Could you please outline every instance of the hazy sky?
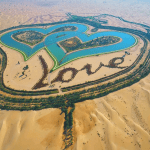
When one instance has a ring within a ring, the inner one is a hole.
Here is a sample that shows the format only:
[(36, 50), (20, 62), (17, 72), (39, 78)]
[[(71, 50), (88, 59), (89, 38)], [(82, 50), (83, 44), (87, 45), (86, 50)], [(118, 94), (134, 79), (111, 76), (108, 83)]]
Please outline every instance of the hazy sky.
[[(11, 20), (12, 16), (15, 17), (14, 22), (16, 22), (17, 18), (19, 23), (20, 22), (24, 22), (34, 16), (34, 17), (43, 15), (47, 15), (55, 12), (57, 16), (57, 11), (63, 15), (64, 15), (68, 12), (71, 12), (72, 14), (81, 15), (90, 14), (88, 15), (103, 14), (111, 14), (116, 16), (120, 16), (127, 20), (133, 21), (137, 22), (150, 24), (150, 0), (0, 0), (0, 26), (2, 26), (3, 22), (2, 23), (1, 19), (3, 16), (5, 22)], [(6, 21), (5, 17), (9, 17), (9, 19)], [(3, 27), (7, 28), (7, 25), (3, 25)], [(18, 14), (21, 13), (26, 13), (21, 16), (23, 14)], [(12, 23), (9, 24), (13, 25)], [(19, 18), (20, 15), (21, 17)]]
[(111, 2), (111, 1), (115, 2), (119, 1), (120, 2), (131, 2), (131, 3), (135, 2), (139, 3), (137, 2), (146, 2), (150, 3), (150, 0), (91, 0), (93, 1), (89, 0), (0, 0), (0, 2), (12, 2), (10, 3), (17, 2), (27, 2), (25, 1), (32, 2), (36, 2), (34, 3), (41, 2), (45, 3), (52, 2), (56, 2), (54, 1), (61, 2), (82, 2), (80, 3), (84, 2), (95, 3), (107, 2)]

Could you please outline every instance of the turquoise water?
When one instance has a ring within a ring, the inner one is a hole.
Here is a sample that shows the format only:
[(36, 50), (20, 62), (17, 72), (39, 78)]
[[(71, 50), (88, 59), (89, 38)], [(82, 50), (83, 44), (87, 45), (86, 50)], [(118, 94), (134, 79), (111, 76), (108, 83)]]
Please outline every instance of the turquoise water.
[(57, 58), (58, 62), (66, 55), (62, 49), (56, 44), (53, 44), (47, 47), (52, 54)]
[[(112, 31), (108, 32), (104, 32), (96, 33), (90, 36), (89, 36), (84, 33), (87, 29), (87, 26), (86, 26), (82, 24), (63, 24), (59, 25), (53, 26), (45, 30), (46, 29), (36, 28), (32, 28), (20, 29), (13, 31), (10, 32), (6, 34), (1, 37), (1, 41), (5, 44), (9, 46), (20, 50), (23, 52), (29, 57), (37, 51), (42, 48), (46, 46), (51, 53), (57, 58), (58, 62), (61, 60), (61, 64), (66, 63), (66, 62), (76, 58), (79, 57), (97, 54), (109, 52), (113, 52), (114, 51), (128, 48), (132, 46), (135, 42), (135, 38), (129, 34), (121, 32), (116, 32)], [(89, 41), (98, 37), (107, 36), (116, 36), (121, 38), (123, 40), (119, 43), (107, 46), (100, 47), (87, 49), (79, 51), (74, 52), (69, 54), (65, 54), (65, 53), (57, 44), (57, 42), (73, 37), (76, 36), (82, 40), (84, 42), (85, 42)], [(79, 29), (76, 31), (70, 31), (55, 33), (51, 34), (45, 38), (44, 42), (42, 42), (37, 45), (33, 48), (32, 48), (25, 44), (17, 42), (11, 38), (12, 34), (13, 34), (19, 31), (28, 31), (30, 30), (39, 32), (45, 34), (49, 33), (54, 30), (60, 27), (64, 27), (65, 26), (75, 26)], [(56, 37), (63, 34), (67, 34), (66, 35), (58, 38)]]

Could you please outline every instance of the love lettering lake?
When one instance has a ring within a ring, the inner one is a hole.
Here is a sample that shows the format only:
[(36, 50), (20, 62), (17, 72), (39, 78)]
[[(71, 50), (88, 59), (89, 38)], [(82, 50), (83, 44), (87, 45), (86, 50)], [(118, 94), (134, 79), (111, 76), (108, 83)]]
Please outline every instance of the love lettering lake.
[[(133, 36), (130, 34), (124, 32), (112, 31), (103, 32), (99, 32), (89, 35), (85, 32), (89, 29), (86, 25), (82, 24), (75, 23), (72, 23), (68, 24), (63, 24), (52, 26), (46, 29), (38, 28), (27, 28), (15, 30), (7, 33), (1, 36), (1, 42), (6, 46), (15, 50), (17, 50), (23, 54), (25, 60), (27, 60), (32, 57), (35, 53), (43, 48), (45, 48), (50, 55), (53, 59), (55, 63), (55, 65), (52, 70), (54, 70), (67, 63), (80, 58), (89, 56), (94, 55), (113, 52), (122, 50), (127, 49), (133, 46), (137, 43), (137, 39)], [(67, 40), (71, 38), (76, 37), (82, 42), (80, 43), (85, 43), (89, 41), (92, 41), (99, 38), (104, 37), (116, 37), (120, 39), (120, 41), (115, 43), (111, 43), (107, 45), (104, 44), (100, 46), (100, 45), (81, 49), (72, 51), (73, 52), (66, 52), (62, 47), (58, 45), (59, 42)], [(28, 31), (33, 31), (38, 33), (43, 34), (43, 39), (39, 42), (33, 46), (29, 46), (28, 44), (18, 41), (17, 40), (13, 38), (13, 35), (20, 32), (24, 33)], [(74, 27), (74, 29), (72, 30), (58, 30), (62, 28), (66, 28), (68, 27)]]

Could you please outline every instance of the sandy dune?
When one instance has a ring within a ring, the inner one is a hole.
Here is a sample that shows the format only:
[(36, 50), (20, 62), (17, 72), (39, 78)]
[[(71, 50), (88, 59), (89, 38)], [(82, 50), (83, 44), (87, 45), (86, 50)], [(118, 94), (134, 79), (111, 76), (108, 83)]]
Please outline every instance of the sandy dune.
[(108, 21), (108, 25), (107, 23), (106, 26), (113, 26), (125, 28), (128, 28), (140, 30), (147, 33), (147, 32), (144, 28), (139, 25), (132, 24), (125, 22), (124, 22), (119, 19), (114, 17), (107, 16), (105, 17), (100, 17), (97, 19), (102, 20), (100, 19)]
[(92, 149), (97, 150), (101, 149), (116, 150), (121, 150), (125, 149), (130, 150), (138, 150), (136, 149), (146, 150), (150, 149), (150, 100), (149, 96), (150, 82), (150, 75), (138, 83), (137, 83), (132, 86), (118, 91), (110, 94), (107, 96), (97, 99), (76, 104), (76, 108), (74, 114), (74, 135), (76, 136), (75, 141), (75, 145), (69, 149), (78, 150), (90, 150)]
[(12, 1), (14, 2), (8, 2), (2, 1), (0, 7), (0, 30), (5, 29), (9, 27), (16, 26), (22, 24), (44, 23), (51, 22), (61, 21), (66, 20), (66, 12), (70, 12), (77, 15), (86, 16), (104, 14), (110, 14), (123, 17), (125, 19), (131, 21), (133, 21), (133, 17), (135, 22), (143, 23), (149, 25), (150, 25), (149, 8), (150, 4), (142, 2), (138, 2), (134, 0), (133, 0), (132, 4), (129, 0), (125, 1), (118, 0), (116, 1), (112, 0), (98, 1), (97, 0), (93, 2), (87, 1), (89, 2), (83, 1), (74, 0), (68, 1), (70, 0), (60, 1), (58, 2), (52, 1), (54, 3), (51, 5), (51, 1), (50, 2), (46, 1), (44, 1), (44, 5), (39, 6), (41, 5), (37, 4), (37, 2), (32, 0), (31, 2), (27, 1), (27, 0), (20, 2), (16, 0)]
[(0, 140), (0, 149), (3, 150), (21, 150), (19, 149), (25, 150), (29, 149), (34, 150), (43, 150), (47, 149), (56, 150), (60, 150), (60, 146), (63, 144), (62, 141), (63, 132), (64, 114), (60, 115), (61, 111), (58, 109), (46, 109), (48, 110), (36, 111), (25, 112), (13, 111), (0, 111)]

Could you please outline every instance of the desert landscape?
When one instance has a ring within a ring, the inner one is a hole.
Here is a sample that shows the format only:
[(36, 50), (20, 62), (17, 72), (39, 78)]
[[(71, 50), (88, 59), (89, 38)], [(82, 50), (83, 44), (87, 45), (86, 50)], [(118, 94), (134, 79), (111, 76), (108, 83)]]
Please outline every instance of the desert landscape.
[[(49, 55), (48, 55), (44, 49), (39, 52), (27, 61), (24, 62), (24, 59), (20, 53), (4, 47), (3, 49), (7, 54), (9, 61), (8, 61), (6, 69), (4, 73), (4, 81), (5, 85), (11, 88), (18, 90), (31, 90), (32, 88), (35, 84), (38, 79), (40, 79), (42, 72), (42, 68), (39, 61), (38, 56), (42, 55), (48, 65), (48, 70), (50, 71), (51, 70), (53, 66), (53, 62)], [(87, 62), (92, 65), (92, 71), (96, 70), (96, 69), (101, 61), (104, 65), (108, 65), (110, 60), (115, 57), (121, 57), (126, 54), (125, 53), (126, 50), (122, 51), (108, 54), (90, 57), (84, 57), (86, 58), (76, 60), (69, 64), (65, 65), (65, 68), (73, 67), (79, 70), (80, 69), (85, 65), (87, 64)], [(56, 82), (54, 86), (50, 87), (50, 85), (48, 85), (42, 89), (45, 90), (51, 88), (52, 89), (60, 86), (62, 87), (71, 86), (78, 83), (78, 84), (93, 80), (93, 78), (96, 79), (103, 77), (107, 75), (110, 75), (116, 72), (120, 71), (120, 69), (118, 68), (113, 69), (106, 67), (105, 68), (101, 68), (97, 73), (90, 76), (84, 70), (78, 73), (74, 80), (68, 83), (64, 83)], [(136, 37), (138, 40), (138, 44), (130, 49), (130, 55), (126, 56), (125, 61), (119, 66), (130, 66), (135, 60), (138, 56), (140, 52), (140, 50), (143, 46), (144, 44), (140, 37)], [(49, 73), (51, 82), (56, 76), (57, 76), (58, 72), (64, 68), (64, 66), (63, 66), (58, 69), (52, 73)], [(22, 74), (23, 69), (27, 64), (30, 68), (27, 70), (25, 75), (20, 78), (19, 76)], [(70, 78), (72, 74), (68, 72), (64, 74), (64, 78)], [(46, 78), (44, 83), (48, 82)], [(82, 66), (77, 65), (82, 63)]]
[[(97, 149), (127, 149), (131, 150), (136, 149), (150, 149), (150, 127), (149, 92), (150, 85), (149, 76), (146, 77), (146, 78), (137, 83), (132, 86), (118, 91), (101, 98), (86, 101), (76, 104), (76, 108), (74, 112), (74, 127), (73, 131), (74, 139), (74, 145), (68, 149), (78, 150)], [(1, 126), (0, 135), (1, 133), (0, 143), (1, 149), (9, 149), (7, 150), (16, 149), (20, 149), (21, 146), (23, 150), (30, 149), (35, 150), (39, 149), (40, 150), (48, 149), (53, 150), (58, 150), (63, 149), (63, 128), (64, 116), (59, 109), (53, 109), (48, 109), (37, 111), (26, 111), (22, 112), (18, 111), (9, 111), (1, 110), (0, 117), (1, 122)]]
[[(84, 101), (78, 102), (66, 108), (68, 112), (64, 111), (64, 107), (55, 108), (45, 107), (41, 110), (22, 110), (24, 111), (0, 109), (0, 150), (66, 150), (102, 150), (150, 150), (150, 73), (146, 77), (142, 78), (135, 83), (131, 85), (99, 97), (85, 99)], [(50, 84), (57, 76), (62, 69), (69, 68), (75, 68), (79, 70), (84, 67), (87, 63), (92, 65), (91, 71), (93, 72), (99, 67), (100, 61), (105, 65), (109, 65), (111, 59), (124, 56), (124, 62), (118, 65), (119, 67), (130, 66), (134, 63), (141, 54), (141, 50), (145, 43), (142, 37), (136, 36), (138, 43), (134, 46), (126, 50), (95, 56), (81, 58), (71, 62), (51, 72), (50, 72), (55, 64), (51, 56), (45, 49), (40, 49), (36, 54), (26, 61), (21, 53), (5, 46), (0, 42), (0, 46), (7, 55), (7, 65), (3, 74), (3, 82), (6, 87), (16, 90), (35, 91), (53, 90), (58, 89), (58, 93), (52, 93), (52, 96), (56, 96), (61, 99), (59, 95), (63, 97), (65, 95), (90, 89), (114, 82), (120, 78), (124, 78), (131, 74), (143, 65), (149, 53), (150, 45), (149, 40), (147, 40), (147, 49), (139, 63), (130, 71), (115, 78), (92, 85), (83, 87), (80, 89), (68, 90), (67, 87), (71, 87), (75, 85), (82, 84), (105, 77), (109, 76), (125, 69), (104, 67), (100, 68), (96, 73), (90, 75), (84, 70), (79, 71), (75, 77), (69, 82), (57, 82)], [(150, 26), (150, 2), (139, 1), (135, 0), (131, 1), (113, 0), (86, 2), (88, 1), (49, 1), (51, 0), (44, 1), (40, 0), (36, 1), (20, 1), (16, 0), (12, 2), (8, 0), (0, 2), (0, 31), (15, 26), (21, 25), (50, 23), (67, 20), (69, 17), (68, 13), (75, 15), (87, 17), (92, 15), (96, 21), (109, 21), (104, 25), (132, 29), (148, 33), (148, 27), (143, 28), (140, 24)], [(0, 91), (0, 105), (6, 104), (2, 96), (15, 97), (21, 101), (25, 99), (32, 99), (36, 98), (42, 101), (42, 98), (48, 98), (50, 94), (36, 95), (31, 96), (27, 94), (26, 96), (18, 95), (14, 95), (5, 91)], [(47, 65), (48, 74), (42, 82), (47, 85), (39, 89), (32, 89), (45, 73), (40, 60), (40, 55), (44, 59)], [(67, 130), (64, 129), (66, 117), (72, 111), (72, 126)], [(63, 74), (63, 80), (69, 80), (73, 73), (69, 71)], [(125, 22), (112, 16), (105, 16), (100, 14), (108, 14), (121, 17), (129, 22)], [(91, 30), (95, 27), (88, 25), (88, 29), (87, 34), (94, 34)], [(97, 32), (109, 32), (109, 29), (98, 29)], [(69, 104), (69, 95), (66, 100), (62, 99), (66, 104)], [(15, 107), (22, 106), (18, 101), (13, 106)], [(6, 101), (8, 107), (13, 101)], [(51, 24), (43, 27), (44, 28), (51, 27)], [(80, 95), (84, 97), (88, 93), (84, 93)], [(135, 22), (139, 24), (130, 24), (130, 22)], [(3, 57), (1, 53), (0, 57), (1, 61)], [(119, 59), (114, 63), (120, 63)], [(127, 56), (126, 51), (131, 54)], [(23, 106), (28, 106), (28, 102)], [(2, 62), (0, 68), (3, 68)], [(34, 100), (31, 105), (34, 105)]]

